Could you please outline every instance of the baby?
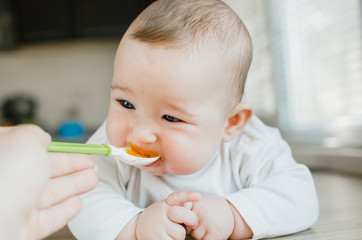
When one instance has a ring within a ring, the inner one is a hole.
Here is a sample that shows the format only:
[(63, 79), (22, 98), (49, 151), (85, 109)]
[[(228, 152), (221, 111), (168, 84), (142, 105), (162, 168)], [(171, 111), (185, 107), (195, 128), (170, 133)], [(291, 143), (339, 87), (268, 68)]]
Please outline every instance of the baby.
[(142, 167), (132, 167), (112, 158), (94, 157), (98, 167), (99, 183), (95, 190), (83, 195), (83, 211), (69, 225), (72, 232), (79, 239), (91, 240), (136, 239), (184, 239), (188, 234), (197, 239), (256, 239), (294, 233), (308, 228), (317, 220), (319, 212), (318, 202), (311, 174), (305, 166), (295, 162), (287, 145), (277, 130), (266, 126), (254, 115), (250, 105), (241, 101), (247, 74), (251, 62), (252, 44), (248, 32), (240, 19), (226, 4), (218, 0), (160, 0), (153, 3), (135, 19), (120, 42), (115, 58), (109, 112), (105, 122), (90, 139), (89, 143), (106, 143), (119, 147), (134, 145), (142, 152), (156, 152), (161, 157), (156, 162)]

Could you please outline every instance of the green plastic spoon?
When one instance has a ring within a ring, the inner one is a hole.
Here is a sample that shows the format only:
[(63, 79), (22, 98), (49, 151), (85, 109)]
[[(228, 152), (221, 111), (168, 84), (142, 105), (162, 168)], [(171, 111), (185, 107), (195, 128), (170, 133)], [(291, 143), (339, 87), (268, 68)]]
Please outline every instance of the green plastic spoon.
[(102, 155), (109, 157), (112, 156), (121, 161), (127, 164), (135, 166), (141, 166), (149, 164), (159, 159), (159, 156), (151, 158), (144, 158), (131, 155), (127, 153), (125, 148), (118, 148), (114, 146), (104, 144), (100, 145), (96, 144), (72, 143), (68, 142), (51, 142), (51, 143), (48, 149), (49, 152), (55, 152), (76, 153)]

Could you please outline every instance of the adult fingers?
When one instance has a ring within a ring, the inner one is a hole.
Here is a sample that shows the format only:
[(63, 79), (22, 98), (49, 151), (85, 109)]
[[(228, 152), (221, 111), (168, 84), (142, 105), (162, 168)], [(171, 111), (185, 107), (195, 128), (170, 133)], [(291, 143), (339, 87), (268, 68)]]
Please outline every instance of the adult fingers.
[(50, 157), (50, 165), (51, 177), (57, 177), (66, 175), (80, 171), (86, 169), (94, 168), (94, 162), (91, 156), (89, 155), (82, 154), (60, 153), (49, 153)]
[(201, 196), (201, 194), (193, 191), (179, 191), (171, 193), (166, 199), (165, 202), (170, 206), (183, 206), (185, 203), (190, 202), (196, 202), (200, 200)]
[(30, 144), (35, 138), (43, 144), (41, 145), (48, 147), (50, 143), (51, 139), (51, 136), (43, 130), (43, 129), (36, 125), (30, 124), (23, 124), (16, 126), (13, 129), (13, 133), (18, 133), (24, 136), (25, 137), (26, 136), (29, 141), (28, 143)]
[(45, 145), (48, 149), (48, 147), (51, 141), (51, 137), (49, 133), (45, 132), (43, 129), (36, 125), (29, 124), (25, 124), (23, 125), (19, 125), (19, 129), (28, 131), (30, 133), (30, 137), (33, 139), (35, 135), (42, 143), (44, 147)]
[(185, 224), (183, 225), (193, 228), (191, 229), (196, 229), (198, 225), (198, 218), (195, 213), (190, 210), (185, 208), (181, 206), (173, 206), (168, 209), (167, 214), (168, 218), (172, 221), (179, 224)]
[(39, 126), (30, 124), (24, 124), (22, 125), (13, 126), (7, 127), (0, 127), (0, 134), (11, 134), (17, 141), (22, 148), (26, 147), (28, 145), (34, 146), (34, 144), (42, 143), (41, 144), (45, 149), (49, 146), (51, 139), (50, 135), (43, 130)]
[(51, 179), (44, 191), (40, 199), (38, 207), (41, 208), (45, 208), (49, 207), (66, 199), (70, 197), (82, 194), (89, 191), (95, 187), (97, 183), (98, 178), (96, 172), (92, 169), (88, 169), (69, 175)]
[(37, 214), (35, 221), (35, 223), (38, 228), (38, 233), (37, 239), (42, 239), (57, 231), (63, 227), (80, 212), (82, 204), (81, 199), (77, 196), (68, 199), (58, 204), (46, 209), (40, 210)]

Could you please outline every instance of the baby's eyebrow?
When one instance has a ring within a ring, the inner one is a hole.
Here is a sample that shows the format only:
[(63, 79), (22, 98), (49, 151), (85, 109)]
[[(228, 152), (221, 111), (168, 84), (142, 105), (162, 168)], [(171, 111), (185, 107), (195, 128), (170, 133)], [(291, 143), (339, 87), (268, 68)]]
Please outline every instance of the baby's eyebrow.
[(131, 92), (132, 90), (126, 87), (120, 86), (116, 84), (113, 85), (112, 83), (111, 88), (112, 90), (116, 89), (126, 92)]

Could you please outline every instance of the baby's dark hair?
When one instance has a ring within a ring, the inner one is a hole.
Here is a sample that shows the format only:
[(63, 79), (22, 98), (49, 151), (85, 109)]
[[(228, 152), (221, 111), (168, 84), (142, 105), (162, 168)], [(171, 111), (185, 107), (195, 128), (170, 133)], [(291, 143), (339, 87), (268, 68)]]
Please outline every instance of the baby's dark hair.
[(241, 101), (248, 71), (251, 63), (252, 55), (252, 41), (247, 29), (236, 13), (228, 6), (220, 0), (158, 0), (153, 3), (144, 10), (133, 22), (127, 31), (126, 35), (136, 40), (150, 44), (161, 45), (168, 48), (185, 49), (206, 48), (211, 57), (216, 57), (221, 66), (225, 67), (225, 78), (222, 85), (226, 86), (226, 95), (234, 104)]

